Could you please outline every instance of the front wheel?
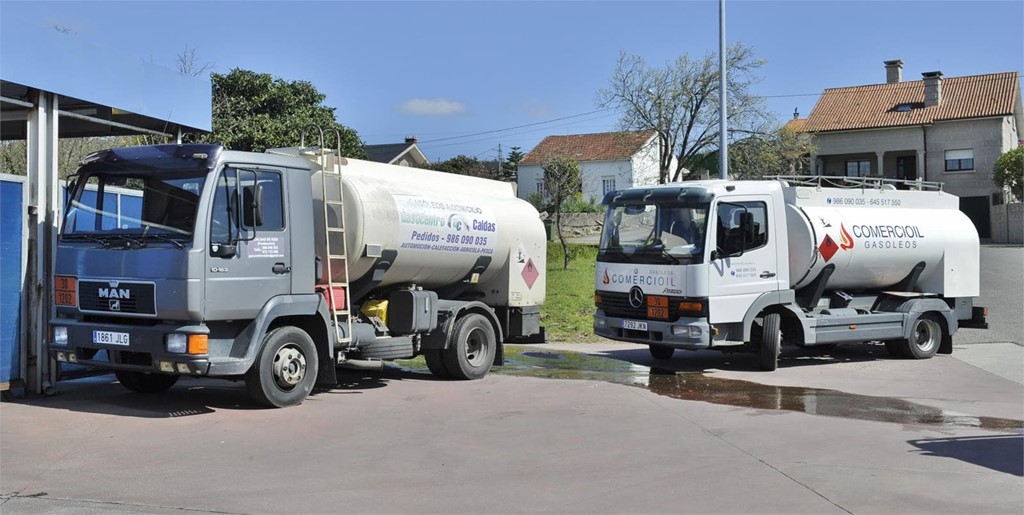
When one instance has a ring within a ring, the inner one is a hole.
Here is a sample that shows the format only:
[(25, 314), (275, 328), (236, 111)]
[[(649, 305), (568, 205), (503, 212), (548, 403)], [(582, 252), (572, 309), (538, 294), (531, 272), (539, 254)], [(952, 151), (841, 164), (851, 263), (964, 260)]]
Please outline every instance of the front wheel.
[(494, 329), (489, 322), (483, 315), (471, 313), (458, 320), (455, 325), (451, 335), (448, 348), (444, 350), (444, 368), (450, 377), (456, 379), (479, 379), (486, 375), (493, 363), (497, 345)]
[(272, 407), (285, 407), (300, 404), (312, 390), (318, 371), (318, 357), (314, 343), (307, 333), (295, 327), (285, 326), (273, 330), (267, 334), (255, 362), (245, 375), (246, 387), (250, 394), (257, 402)]
[(660, 345), (649, 345), (649, 350), (650, 354), (654, 359), (663, 360), (668, 360), (673, 356), (674, 352), (674, 348), (668, 346)]
[(927, 313), (920, 316), (913, 324), (911, 330), (911, 338), (900, 340), (898, 344), (904, 356), (914, 359), (927, 359), (933, 357), (939, 349), (943, 336), (942, 326), (935, 315), (931, 313)]
[(765, 371), (773, 371), (777, 369), (778, 359), (780, 353), (781, 341), (781, 335), (780, 324), (781, 318), (778, 313), (764, 315), (761, 339), (759, 350), (759, 364), (761, 369)]
[(180, 376), (166, 374), (116, 370), (115, 375), (119, 382), (127, 389), (134, 392), (146, 394), (162, 392), (172, 387), (178, 380)]

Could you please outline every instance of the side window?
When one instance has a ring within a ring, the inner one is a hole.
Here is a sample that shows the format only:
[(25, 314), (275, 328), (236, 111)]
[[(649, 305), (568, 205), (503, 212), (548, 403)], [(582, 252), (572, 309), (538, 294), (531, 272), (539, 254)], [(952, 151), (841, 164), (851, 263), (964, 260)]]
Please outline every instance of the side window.
[[(236, 240), (247, 240), (255, 237), (255, 231), (282, 231), (284, 227), (282, 175), (278, 172), (226, 168), (218, 178), (214, 195), (211, 218), (210, 235), (210, 244), (226, 244)], [(261, 217), (253, 218), (253, 208), (260, 210)]]
[(729, 203), (723, 202), (718, 205), (718, 216), (717, 245), (720, 252), (725, 255), (730, 255), (742, 252), (749, 252), (765, 246), (768, 240), (767, 207), (764, 202), (749, 202)]

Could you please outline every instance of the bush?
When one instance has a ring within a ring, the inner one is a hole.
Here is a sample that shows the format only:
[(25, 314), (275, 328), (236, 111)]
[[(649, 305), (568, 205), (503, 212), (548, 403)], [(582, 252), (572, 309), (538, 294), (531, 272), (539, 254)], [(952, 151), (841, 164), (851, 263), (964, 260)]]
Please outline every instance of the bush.
[(566, 213), (600, 213), (604, 211), (603, 206), (596, 203), (595, 197), (591, 197), (588, 201), (584, 201), (581, 193), (577, 193), (563, 201), (561, 212)]
[(1024, 146), (1018, 146), (1018, 147), (1003, 154), (996, 161), (993, 172), (993, 180), (998, 186), (1009, 188), (1013, 195), (1019, 200), (1024, 200)]

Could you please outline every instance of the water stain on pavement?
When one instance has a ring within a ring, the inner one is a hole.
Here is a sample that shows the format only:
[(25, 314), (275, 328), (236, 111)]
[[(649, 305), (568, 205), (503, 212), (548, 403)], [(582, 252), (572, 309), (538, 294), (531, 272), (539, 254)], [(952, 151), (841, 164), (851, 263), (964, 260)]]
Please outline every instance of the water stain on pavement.
[[(981, 417), (951, 412), (900, 399), (853, 394), (829, 389), (766, 385), (748, 381), (715, 377), (706, 373), (672, 371), (648, 367), (614, 359), (568, 351), (525, 351), (514, 346), (505, 346), (505, 366), (492, 368), (492, 373), (515, 376), (602, 381), (646, 388), (656, 394), (678, 399), (755, 409), (789, 411), (843, 418), (904, 424), (912, 424), (951, 427), (971, 427), (996, 430), (1024, 429), (1024, 421), (991, 417)], [(401, 361), (400, 366), (408, 370), (429, 373), (421, 360)]]

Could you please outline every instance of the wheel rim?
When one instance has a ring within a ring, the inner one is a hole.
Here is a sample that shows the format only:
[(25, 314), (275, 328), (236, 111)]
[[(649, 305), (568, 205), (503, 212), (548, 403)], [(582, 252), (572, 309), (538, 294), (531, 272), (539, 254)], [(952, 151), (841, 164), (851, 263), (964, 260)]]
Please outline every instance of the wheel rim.
[(273, 373), (275, 382), (282, 390), (290, 390), (294, 388), (301, 382), (305, 375), (306, 367), (306, 361), (304, 356), (300, 349), (294, 344), (288, 344), (281, 347), (274, 356)]
[(913, 343), (921, 352), (930, 352), (934, 346), (938, 344), (940, 329), (937, 322), (933, 320), (925, 318), (921, 318), (915, 326)]
[(474, 328), (467, 336), (465, 351), (465, 356), (468, 363), (473, 367), (478, 367), (484, 364), (486, 352), (486, 335), (482, 329)]

